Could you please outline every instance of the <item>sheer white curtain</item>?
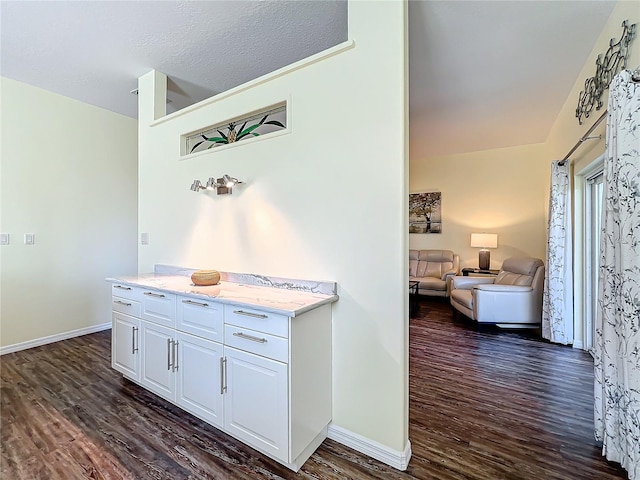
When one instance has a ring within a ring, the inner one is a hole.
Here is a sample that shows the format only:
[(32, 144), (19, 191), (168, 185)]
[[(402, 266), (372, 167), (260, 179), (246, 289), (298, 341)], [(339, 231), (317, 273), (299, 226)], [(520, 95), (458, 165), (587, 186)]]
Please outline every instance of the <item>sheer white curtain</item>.
[(542, 336), (555, 343), (568, 344), (573, 342), (573, 305), (571, 200), (570, 166), (568, 160), (563, 164), (559, 161), (552, 162), (548, 234), (542, 318)]
[(603, 441), (603, 454), (609, 460), (618, 462), (627, 470), (630, 480), (640, 480), (640, 84), (632, 82), (630, 72), (623, 71), (611, 81), (608, 109), (604, 177), (604, 200), (602, 221), (601, 258), (599, 274), (598, 313), (594, 346), (595, 397), (594, 410), (596, 439)]

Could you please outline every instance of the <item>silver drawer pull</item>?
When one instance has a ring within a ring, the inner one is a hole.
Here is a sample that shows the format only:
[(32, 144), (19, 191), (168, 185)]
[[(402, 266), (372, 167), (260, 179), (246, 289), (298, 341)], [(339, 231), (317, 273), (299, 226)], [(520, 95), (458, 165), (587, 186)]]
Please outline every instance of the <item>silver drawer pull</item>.
[(268, 316), (263, 314), (259, 314), (248, 312), (246, 312), (242, 310), (234, 310), (233, 313), (252, 317), (257, 318), (264, 319), (268, 318)]
[(169, 338), (167, 338), (167, 370), (171, 370), (172, 364), (171, 360), (172, 348), (172, 340)]
[(135, 354), (138, 349), (136, 346), (136, 333), (138, 329), (137, 327), (133, 326), (132, 327), (132, 354)]
[(243, 332), (234, 332), (233, 335), (234, 336), (259, 343), (267, 343), (267, 339), (265, 338), (260, 338), (242, 333)]
[(115, 300), (114, 303), (122, 305), (129, 307), (133, 305), (130, 303), (124, 302), (119, 300)]
[(197, 302), (189, 300), (182, 300), (182, 303), (186, 304), (199, 306), (203, 307), (207, 307), (210, 306), (206, 303)]
[(220, 394), (222, 395), (227, 391), (226, 378), (226, 372), (227, 358), (225, 357), (221, 357), (220, 360)]
[(133, 289), (130, 287), (126, 287), (119, 285), (114, 285), (114, 288), (125, 290), (128, 290), (129, 291)]
[(178, 361), (178, 348), (179, 342), (174, 340), (173, 345), (174, 349), (173, 354), (173, 364), (172, 371), (176, 372), (179, 368)]
[(153, 296), (151, 297), (165, 298), (165, 295), (161, 294), (157, 294), (152, 292), (144, 292), (144, 295)]

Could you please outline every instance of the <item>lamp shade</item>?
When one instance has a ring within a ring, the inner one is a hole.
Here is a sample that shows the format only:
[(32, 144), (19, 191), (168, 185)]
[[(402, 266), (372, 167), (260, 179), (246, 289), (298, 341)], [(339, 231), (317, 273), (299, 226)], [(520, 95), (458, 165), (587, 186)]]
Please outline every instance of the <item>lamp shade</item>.
[(481, 233), (472, 233), (470, 247), (489, 248), (497, 248), (497, 242), (498, 236), (497, 234)]

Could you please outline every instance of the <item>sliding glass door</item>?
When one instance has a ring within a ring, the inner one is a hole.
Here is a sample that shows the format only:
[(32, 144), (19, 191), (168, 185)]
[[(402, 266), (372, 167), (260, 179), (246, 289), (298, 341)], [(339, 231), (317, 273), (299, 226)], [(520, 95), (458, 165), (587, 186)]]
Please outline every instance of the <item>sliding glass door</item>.
[(596, 319), (598, 312), (597, 306), (599, 261), (600, 251), (601, 225), (603, 198), (603, 172), (601, 170), (586, 179), (585, 204), (585, 235), (585, 296), (585, 323), (584, 327), (585, 337), (585, 349), (590, 351), (593, 346), (593, 341), (597, 324)]

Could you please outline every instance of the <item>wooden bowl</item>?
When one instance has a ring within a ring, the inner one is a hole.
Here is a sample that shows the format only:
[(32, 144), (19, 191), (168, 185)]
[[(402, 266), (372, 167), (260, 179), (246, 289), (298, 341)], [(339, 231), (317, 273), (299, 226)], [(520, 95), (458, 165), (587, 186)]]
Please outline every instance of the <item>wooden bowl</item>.
[(198, 270), (191, 275), (191, 279), (194, 285), (199, 286), (206, 286), (215, 285), (219, 283), (220, 279), (220, 275), (218, 271), (214, 270)]

